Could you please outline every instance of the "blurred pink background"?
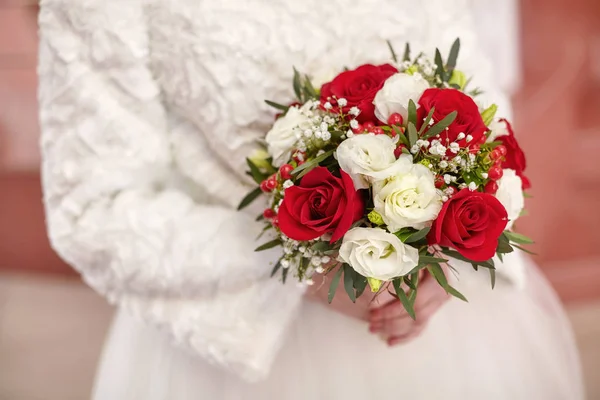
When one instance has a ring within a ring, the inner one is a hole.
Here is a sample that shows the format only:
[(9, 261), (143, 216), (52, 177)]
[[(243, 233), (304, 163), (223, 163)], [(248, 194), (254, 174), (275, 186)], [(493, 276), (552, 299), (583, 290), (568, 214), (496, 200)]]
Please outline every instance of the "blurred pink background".
[[(600, 166), (597, 155), (600, 148), (600, 25), (600, 0), (523, 0), (520, 4), (520, 36), (521, 84), (514, 96), (517, 133), (528, 155), (529, 167), (528, 174), (533, 182), (532, 199), (527, 200), (530, 216), (521, 220), (518, 228), (536, 240), (536, 259), (565, 301), (589, 300), (600, 296), (600, 213), (595, 212), (600, 201)], [(52, 252), (45, 237), (39, 178), (38, 128), (36, 110), (36, 6), (13, 0), (0, 0), (0, 192), (0, 268), (15, 268), (19, 270), (74, 275)]]

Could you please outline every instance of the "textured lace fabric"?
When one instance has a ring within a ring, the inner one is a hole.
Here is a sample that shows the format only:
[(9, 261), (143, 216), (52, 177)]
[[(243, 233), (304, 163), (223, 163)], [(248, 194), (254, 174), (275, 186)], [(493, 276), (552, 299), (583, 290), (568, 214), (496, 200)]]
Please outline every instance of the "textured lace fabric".
[(302, 291), (267, 278), (278, 251), (253, 253), (259, 229), (251, 213), (237, 213), (234, 207), (251, 186), (244, 176), (244, 158), (273, 121), (273, 113), (262, 100), (292, 101), (291, 78), (293, 66), (323, 82), (337, 70), (367, 62), (384, 63), (390, 58), (385, 41), (390, 40), (400, 51), (408, 40), (416, 51), (439, 48), (446, 53), (456, 37), (462, 38), (461, 67), (468, 73), (476, 73), (480, 86), (492, 90), (486, 63), (479, 54), (467, 0), (432, 0), (420, 2), (404, 0), (219, 0), (42, 0), (40, 18), (39, 95), (42, 133), (44, 197), (51, 242), (60, 255), (82, 273), (84, 280), (112, 301), (166, 332), (177, 344), (249, 379), (264, 377), (301, 299)]

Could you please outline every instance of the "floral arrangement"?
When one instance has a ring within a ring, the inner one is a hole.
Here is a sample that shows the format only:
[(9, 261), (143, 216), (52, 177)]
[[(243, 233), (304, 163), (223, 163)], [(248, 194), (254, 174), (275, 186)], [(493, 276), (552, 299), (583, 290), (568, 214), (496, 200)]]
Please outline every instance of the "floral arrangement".
[(484, 109), (474, 101), (480, 90), (468, 90), (469, 80), (456, 67), (460, 44), (457, 38), (445, 63), (438, 49), (433, 62), (422, 53), (412, 59), (408, 43), (400, 60), (389, 42), (393, 62), (381, 65), (363, 65), (353, 70), (346, 70), (318, 89), (314, 87), (310, 78), (294, 71), (293, 86), (297, 100), (289, 106), (265, 101), (280, 111), (272, 128), (265, 136), (266, 150), (247, 158), (249, 174), (259, 186), (241, 201), (240, 210), (262, 194), (268, 195), (268, 206), (259, 218), (265, 222), (265, 231), (273, 229), (277, 237), (257, 248), (257, 252), (281, 245), (284, 253), (272, 270), (273, 276), (280, 272), (284, 283), (290, 271), (299, 281), (311, 285), (313, 274), (334, 274), (329, 291), (329, 302), (333, 299), (340, 281), (352, 301), (362, 295), (367, 285), (374, 292), (392, 289), (412, 317), (420, 276), (429, 272), (448, 293), (464, 300), (464, 296), (450, 285), (442, 267), (452, 258), (467, 262), (475, 269), (484, 268), (489, 271), (493, 288), (495, 280), (494, 259), (532, 241), (512, 231), (512, 226), (523, 210), (524, 192), (530, 185), (524, 174), (525, 158), (508, 121), (496, 118), (496, 104)]

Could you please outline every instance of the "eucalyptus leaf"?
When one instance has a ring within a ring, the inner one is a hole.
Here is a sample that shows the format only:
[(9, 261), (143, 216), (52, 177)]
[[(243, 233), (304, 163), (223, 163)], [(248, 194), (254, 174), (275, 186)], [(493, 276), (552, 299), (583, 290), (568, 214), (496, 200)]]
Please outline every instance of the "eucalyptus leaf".
[(260, 215), (256, 217), (255, 221), (257, 222), (261, 221), (265, 219), (263, 214), (260, 214)]
[(409, 275), (406, 275), (402, 277), (402, 278), (404, 282), (410, 289), (415, 290), (416, 288), (414, 284)]
[(285, 284), (290, 268), (284, 268), (282, 271), (282, 280), (283, 284)]
[(356, 297), (354, 287), (354, 280), (353, 271), (352, 267), (348, 264), (343, 264), (344, 276), (344, 287), (351, 301), (354, 303), (356, 302)]
[(313, 251), (314, 252), (323, 252), (330, 249), (330, 247), (331, 247), (329, 243), (325, 241), (319, 241), (313, 244), (312, 244), (311, 248)]
[(338, 270), (333, 277), (329, 288), (328, 297), (328, 302), (330, 303), (332, 302), (338, 287), (343, 270), (344, 269), (340, 266)]
[(410, 61), (410, 44), (407, 42), (405, 46), (403, 57), (403, 61)]
[(413, 243), (425, 238), (430, 231), (431, 227), (426, 227), (408, 236), (403, 242), (408, 244), (409, 243)]
[(432, 118), (435, 111), (435, 107), (432, 107), (431, 109), (418, 132), (419, 134), (419, 136), (421, 136), (425, 130), (429, 127), (429, 124)]
[(368, 282), (366, 277), (363, 276), (354, 271), (354, 287), (356, 290), (356, 298), (359, 298), (363, 293), (366, 287)]
[(405, 240), (413, 234), (419, 232), (411, 228), (405, 227), (407, 228), (403, 228), (393, 234), (396, 236), (403, 242), (405, 242)]
[(448, 284), (446, 288), (447, 293), (463, 301), (468, 302), (468, 301), (465, 296), (456, 289), (453, 287), (449, 285)]
[(277, 261), (277, 262), (272, 270), (271, 275), (269, 276), (273, 277), (281, 267), (281, 259)]
[(280, 110), (284, 112), (287, 112), (289, 108), (289, 106), (283, 105), (269, 100), (265, 100), (264, 99), (265, 103), (274, 108)]
[(407, 132), (408, 130), (408, 137), (409, 143), (411, 147), (415, 145), (418, 139), (418, 134), (415, 125), (411, 122), (409, 122)]
[(473, 263), (473, 261), (463, 256), (459, 253), (453, 250), (448, 249), (444, 249), (442, 252), (443, 254), (455, 259), (469, 263)]
[(241, 210), (253, 202), (256, 198), (262, 194), (262, 190), (260, 188), (256, 188), (246, 195), (242, 200), (238, 206), (237, 210)]
[(520, 244), (533, 244), (534, 242), (533, 240), (524, 235), (514, 232), (509, 231), (505, 231), (504, 233), (511, 242), (514, 242)]
[(293, 87), (295, 94), (297, 98), (300, 102), (303, 102), (302, 94), (301, 89), (301, 77), (298, 71), (294, 68)]
[(318, 98), (319, 96), (310, 79), (308, 75), (306, 75), (305, 78), (304, 90), (307, 95), (308, 98)]
[(457, 38), (451, 47), (446, 66), (447, 66), (448, 72), (452, 72), (456, 66), (458, 56), (460, 48), (460, 40), (461, 39)]
[(392, 127), (394, 131), (399, 138), (399, 141), (403, 144), (407, 146), (409, 145), (409, 143), (406, 137), (402, 131), (398, 126), (394, 126)]
[(259, 184), (268, 177), (267, 175), (263, 174), (257, 166), (248, 158), (246, 158), (247, 165), (249, 166), (250, 170), (250, 174), (255, 182), (255, 183)]
[(410, 151), (405, 147), (403, 147), (401, 151), (402, 151), (403, 154), (411, 155)]
[(537, 254), (529, 250), (517, 245), (514, 245), (512, 246), (531, 255), (537, 255)]
[(496, 280), (496, 273), (495, 269), (489, 269), (490, 278), (491, 282), (491, 286), (493, 290), (495, 288)]
[(416, 105), (412, 99), (409, 100), (408, 111), (408, 123), (412, 123), (416, 125), (417, 121), (417, 112)]
[(387, 41), (386, 41), (391, 54), (392, 60), (397, 63), (398, 61), (397, 56), (391, 43), (388, 39)]
[(323, 161), (333, 154), (334, 150), (330, 150), (301, 165), (295, 168), (291, 173), (295, 175), (305, 170), (314, 168), (315, 167), (322, 161)]
[(432, 264), (427, 267), (428, 270), (434, 277), (443, 288), (447, 290), (448, 284), (448, 282), (443, 270), (439, 264)]
[(273, 225), (271, 224), (266, 224), (265, 226), (257, 237), (256, 240), (259, 240), (264, 234), (266, 232), (271, 229), (273, 229)]
[(400, 279), (393, 280), (393, 285), (397, 296), (409, 315), (413, 320), (416, 320), (416, 317), (413, 304), (408, 298), (406, 294), (402, 288), (401, 285), (402, 280)]
[(500, 240), (499, 240), (497, 249), (496, 250), (497, 253), (504, 254), (510, 253), (514, 251), (513, 247), (508, 243), (504, 241)]
[(457, 115), (457, 111), (453, 111), (441, 120), (434, 125), (429, 128), (422, 136), (423, 139), (428, 139), (440, 133), (450, 125), (456, 119)]
[(444, 263), (448, 262), (448, 260), (443, 258), (431, 257), (433, 256), (420, 255), (419, 258), (419, 264), (429, 264)]
[(282, 244), (280, 243), (282, 243), (280, 239), (275, 239), (273, 240), (268, 242), (256, 248), (255, 251), (258, 252), (266, 250), (277, 246)]
[(437, 67), (436, 68), (435, 74), (438, 75), (444, 82), (444, 64), (440, 51), (436, 48), (434, 61)]

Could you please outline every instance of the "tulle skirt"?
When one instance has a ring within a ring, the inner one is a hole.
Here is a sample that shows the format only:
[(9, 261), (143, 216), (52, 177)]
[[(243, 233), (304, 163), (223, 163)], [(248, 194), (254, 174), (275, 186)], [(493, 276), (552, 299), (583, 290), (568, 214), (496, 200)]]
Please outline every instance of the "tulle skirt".
[(303, 307), (267, 380), (253, 384), (245, 383), (233, 375), (208, 364), (201, 359), (172, 347), (160, 333), (136, 321), (122, 311), (118, 312), (108, 339), (99, 369), (93, 398), (97, 400), (112, 400), (281, 399), (291, 400), (328, 399), (442, 399), (579, 400), (584, 398), (580, 365), (570, 326), (554, 293), (534, 265), (526, 260), (527, 284), (523, 290), (500, 281), (494, 290), (490, 288), (486, 271), (461, 271), (457, 285), (468, 298), (469, 304), (453, 298), (435, 315), (422, 335), (406, 345), (389, 348), (377, 337), (369, 333), (366, 324), (334, 313), (325, 306), (308, 302)]

